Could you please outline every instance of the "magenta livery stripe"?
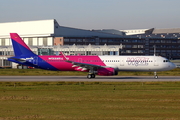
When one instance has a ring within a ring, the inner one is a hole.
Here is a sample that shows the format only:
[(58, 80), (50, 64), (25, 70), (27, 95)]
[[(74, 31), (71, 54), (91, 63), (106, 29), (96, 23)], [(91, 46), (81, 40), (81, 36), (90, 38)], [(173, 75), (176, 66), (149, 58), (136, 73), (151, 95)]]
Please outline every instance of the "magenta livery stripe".
[[(54, 67), (62, 71), (62, 70), (67, 71), (72, 71), (75, 69), (73, 68), (71, 63), (65, 62), (65, 58), (64, 60), (63, 56), (59, 55), (61, 56), (39, 56), (40, 58)], [(99, 57), (100, 56), (66, 56), (66, 58), (70, 61), (72, 61), (82, 63), (92, 64), (95, 65), (106, 66)]]
[(29, 51), (30, 49), (24, 42), (17, 33), (10, 33), (11, 39), (22, 45), (24, 47), (28, 49)]

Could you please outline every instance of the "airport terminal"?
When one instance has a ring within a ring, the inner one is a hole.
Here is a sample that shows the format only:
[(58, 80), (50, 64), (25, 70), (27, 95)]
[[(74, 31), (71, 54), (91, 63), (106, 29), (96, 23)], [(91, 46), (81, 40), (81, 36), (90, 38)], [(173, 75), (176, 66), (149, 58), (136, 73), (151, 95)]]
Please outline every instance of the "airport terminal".
[(60, 50), (67, 55), (128, 55), (152, 55), (156, 54), (156, 55), (165, 57), (171, 60), (180, 60), (180, 28), (162, 29), (153, 28), (145, 29), (123, 30), (108, 29), (94, 30), (86, 30), (79, 28), (74, 28), (62, 26), (54, 19), (49, 20), (27, 21), (12, 22), (4, 23), (0, 23), (1, 32), (0, 33), (0, 67), (2, 68), (7, 67), (11, 67), (16, 68), (17, 65), (13, 64), (6, 59), (14, 54), (10, 38), (9, 33), (18, 33), (23, 39), (27, 45), (31, 48), (33, 52), (39, 55), (59, 55)]

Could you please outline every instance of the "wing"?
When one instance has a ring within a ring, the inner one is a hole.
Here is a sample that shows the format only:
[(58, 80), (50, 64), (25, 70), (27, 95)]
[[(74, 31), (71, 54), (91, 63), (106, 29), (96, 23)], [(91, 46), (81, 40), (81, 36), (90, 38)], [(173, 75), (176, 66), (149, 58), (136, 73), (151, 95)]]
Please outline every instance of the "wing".
[(97, 70), (99, 68), (107, 68), (107, 66), (104, 66), (92, 64), (83, 63), (71, 61), (67, 59), (65, 55), (61, 52), (60, 53), (63, 57), (63, 59), (67, 62), (71, 63), (74, 65), (71, 67), (79, 67), (76, 69), (89, 70), (87, 69), (93, 70)]

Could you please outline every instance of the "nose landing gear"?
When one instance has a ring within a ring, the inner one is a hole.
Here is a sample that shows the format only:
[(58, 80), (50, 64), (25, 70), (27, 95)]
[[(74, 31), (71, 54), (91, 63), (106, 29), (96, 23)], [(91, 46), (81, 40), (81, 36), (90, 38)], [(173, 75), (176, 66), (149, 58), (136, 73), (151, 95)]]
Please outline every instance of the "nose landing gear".
[(158, 79), (157, 72), (154, 72), (154, 78), (157, 79)]

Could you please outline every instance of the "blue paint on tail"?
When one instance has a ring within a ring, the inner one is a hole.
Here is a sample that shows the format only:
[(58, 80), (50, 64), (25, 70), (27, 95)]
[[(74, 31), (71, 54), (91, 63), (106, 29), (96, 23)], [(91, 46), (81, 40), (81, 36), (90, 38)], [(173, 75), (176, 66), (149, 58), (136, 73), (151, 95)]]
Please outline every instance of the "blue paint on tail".
[(15, 56), (13, 57), (8, 58), (9, 61), (24, 65), (33, 67), (38, 68), (52, 70), (58, 70), (57, 68), (53, 66), (49, 63), (40, 58), (40, 57), (31, 51), (30, 49), (20, 37), (17, 33), (10, 33), (13, 47)]
[(38, 56), (35, 54), (30, 50), (26, 48), (14, 40), (12, 38), (12, 42), (15, 56)]

